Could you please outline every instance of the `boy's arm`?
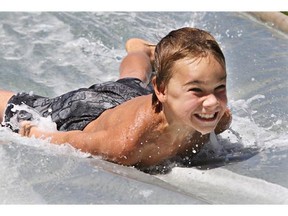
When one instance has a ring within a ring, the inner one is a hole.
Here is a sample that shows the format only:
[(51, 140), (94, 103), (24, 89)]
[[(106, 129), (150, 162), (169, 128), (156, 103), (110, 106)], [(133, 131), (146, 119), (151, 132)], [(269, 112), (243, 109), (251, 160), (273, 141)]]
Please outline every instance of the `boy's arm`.
[(80, 130), (66, 131), (57, 131), (55, 132), (43, 131), (36, 127), (32, 125), (28, 121), (20, 123), (22, 124), (19, 133), (22, 136), (33, 137), (43, 139), (49, 139), (50, 142), (56, 144), (69, 144), (75, 148), (80, 149), (81, 151), (90, 153), (96, 155), (102, 156), (106, 159), (112, 161), (121, 163), (127, 163), (127, 166), (135, 162), (126, 160), (122, 162), (122, 158), (126, 156), (127, 150), (123, 145), (123, 143), (119, 142), (119, 137), (114, 133), (118, 133), (114, 130), (113, 133), (114, 135), (105, 130), (94, 132), (85, 132)]
[(219, 122), (215, 129), (215, 133), (218, 134), (219, 134), (223, 132), (229, 128), (231, 124), (232, 120), (232, 115), (231, 111), (227, 108)]

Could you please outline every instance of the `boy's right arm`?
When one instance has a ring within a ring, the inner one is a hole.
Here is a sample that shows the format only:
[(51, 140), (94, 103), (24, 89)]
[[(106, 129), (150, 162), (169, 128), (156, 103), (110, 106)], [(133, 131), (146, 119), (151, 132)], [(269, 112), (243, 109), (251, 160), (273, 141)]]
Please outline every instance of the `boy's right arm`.
[[(130, 149), (127, 149), (127, 145), (121, 141), (121, 139), (115, 130), (108, 132), (110, 131), (103, 130), (95, 132), (85, 132), (80, 130), (66, 131), (58, 131), (54, 132), (44, 131), (41, 130), (35, 126), (31, 125), (27, 120), (26, 122), (22, 122), (22, 126), (20, 129), (19, 134), (22, 136), (33, 137), (43, 139), (49, 139), (49, 142), (56, 144), (69, 144), (75, 148), (80, 149), (81, 151), (101, 156), (108, 160), (128, 165), (132, 165), (138, 161), (130, 160), (124, 159), (126, 154), (129, 153)], [(110, 133), (113, 132), (113, 134)]]

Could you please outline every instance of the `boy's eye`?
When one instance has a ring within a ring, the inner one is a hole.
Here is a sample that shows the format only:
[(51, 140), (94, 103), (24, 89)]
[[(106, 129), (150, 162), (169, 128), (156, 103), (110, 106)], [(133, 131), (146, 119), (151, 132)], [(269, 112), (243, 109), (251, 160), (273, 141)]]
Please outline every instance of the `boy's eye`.
[(221, 85), (214, 89), (217, 91), (221, 91), (226, 90), (226, 86), (224, 85), (225, 84)]
[(201, 93), (203, 91), (199, 88), (192, 88), (188, 90), (191, 91), (198, 93)]

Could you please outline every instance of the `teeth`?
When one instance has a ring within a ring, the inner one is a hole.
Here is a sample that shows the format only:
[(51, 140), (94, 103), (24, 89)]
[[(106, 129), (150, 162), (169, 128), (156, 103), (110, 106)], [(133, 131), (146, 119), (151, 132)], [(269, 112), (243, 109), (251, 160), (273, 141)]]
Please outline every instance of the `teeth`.
[(214, 118), (215, 114), (216, 113), (212, 114), (198, 114), (201, 118), (208, 119)]

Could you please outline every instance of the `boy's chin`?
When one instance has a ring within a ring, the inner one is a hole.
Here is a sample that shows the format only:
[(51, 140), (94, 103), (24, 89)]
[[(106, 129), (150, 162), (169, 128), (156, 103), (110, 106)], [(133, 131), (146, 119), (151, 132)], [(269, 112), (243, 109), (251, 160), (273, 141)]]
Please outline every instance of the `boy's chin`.
[(214, 132), (215, 128), (207, 129), (209, 128), (205, 129), (202, 129), (196, 130), (203, 135), (206, 135), (212, 132)]

